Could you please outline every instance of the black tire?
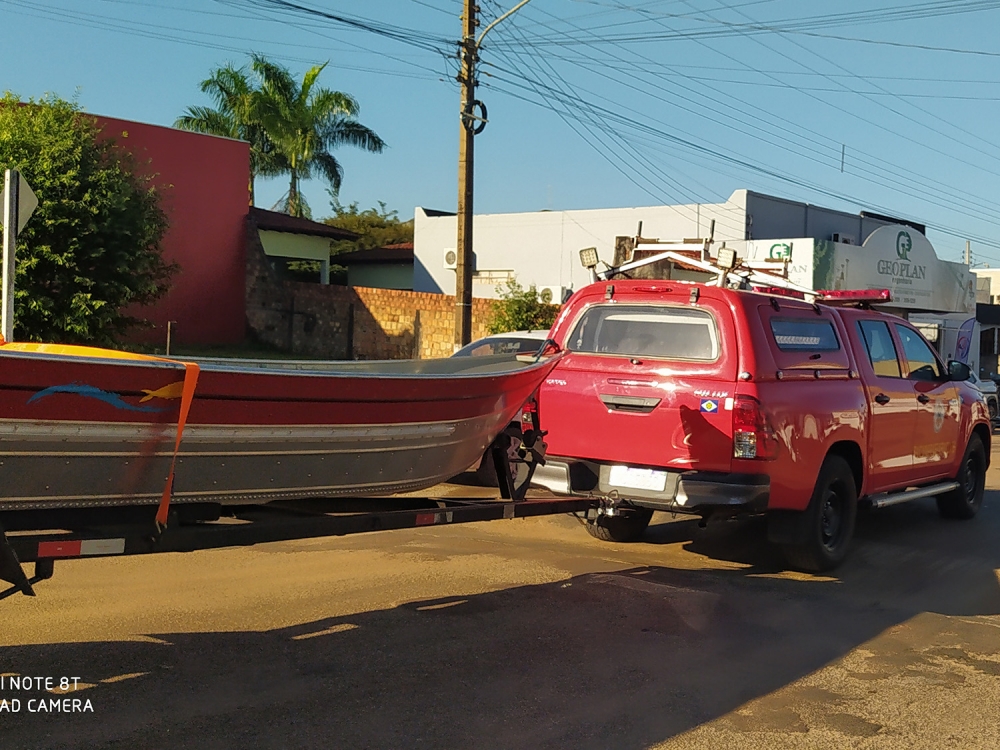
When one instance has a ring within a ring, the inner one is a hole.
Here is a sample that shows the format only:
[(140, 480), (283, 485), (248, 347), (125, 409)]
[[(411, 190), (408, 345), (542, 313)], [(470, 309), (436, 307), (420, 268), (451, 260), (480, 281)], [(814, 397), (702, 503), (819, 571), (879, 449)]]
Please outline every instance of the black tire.
[(804, 542), (792, 545), (783, 545), (783, 553), (792, 567), (807, 572), (820, 572), (829, 570), (840, 564), (846, 558), (853, 535), (857, 512), (857, 491), (853, 472), (845, 459), (835, 454), (827, 457), (821, 467), (813, 495), (802, 519), (804, 526)]
[[(476, 481), (479, 485), (494, 488), (498, 487), (498, 479), (493, 458), (489, 448), (482, 458), (480, 463), (475, 472)], [(527, 478), (528, 470), (528, 465), (525, 461), (516, 459), (516, 450), (509, 453), (509, 463), (511, 480), (515, 489), (520, 488)]]
[(586, 525), (588, 532), (594, 537), (603, 541), (616, 542), (632, 542), (640, 539), (651, 521), (653, 511), (649, 509), (620, 509), (620, 515), (612, 516), (601, 515), (595, 520), (588, 521)]
[(978, 435), (973, 434), (966, 449), (959, 471), (955, 478), (961, 486), (951, 492), (937, 497), (937, 503), (940, 515), (945, 518), (958, 519), (970, 519), (975, 516), (982, 504), (985, 486), (986, 468), (986, 455), (982, 440)]

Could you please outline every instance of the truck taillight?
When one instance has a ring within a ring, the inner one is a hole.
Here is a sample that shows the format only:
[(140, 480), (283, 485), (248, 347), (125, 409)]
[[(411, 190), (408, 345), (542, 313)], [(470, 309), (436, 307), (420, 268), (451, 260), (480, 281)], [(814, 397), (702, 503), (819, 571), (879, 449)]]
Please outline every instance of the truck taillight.
[(766, 460), (775, 458), (777, 450), (777, 439), (758, 399), (744, 395), (735, 397), (733, 412), (733, 457), (740, 459), (762, 459)]

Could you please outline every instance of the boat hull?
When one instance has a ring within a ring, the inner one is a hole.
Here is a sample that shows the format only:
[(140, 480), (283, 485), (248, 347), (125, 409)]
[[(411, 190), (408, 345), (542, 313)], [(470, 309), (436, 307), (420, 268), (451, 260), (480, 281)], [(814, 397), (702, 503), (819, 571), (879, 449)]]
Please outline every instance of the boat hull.
[[(172, 496), (173, 503), (208, 502), (244, 505), (298, 497), (380, 495), (426, 488), (457, 474), (476, 461), (500, 431), (506, 428), (554, 364), (554, 360), (529, 364), (493, 357), (469, 365), (448, 360), (407, 363), (307, 363), (238, 365), (213, 363), (203, 365), (178, 454)], [(0, 510), (158, 504), (174, 454), (184, 366), (171, 362), (125, 362), (0, 350)]]

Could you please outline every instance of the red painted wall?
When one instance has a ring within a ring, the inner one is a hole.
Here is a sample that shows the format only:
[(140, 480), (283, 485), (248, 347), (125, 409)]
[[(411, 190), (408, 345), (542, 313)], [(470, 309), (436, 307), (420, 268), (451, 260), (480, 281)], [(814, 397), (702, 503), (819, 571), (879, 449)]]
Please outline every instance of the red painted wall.
[(224, 344), (241, 342), (245, 335), (245, 226), (249, 202), (249, 145), (243, 142), (164, 127), (97, 116), (104, 133), (133, 154), (138, 168), (152, 176), (161, 196), (161, 205), (171, 223), (163, 242), (164, 258), (180, 266), (172, 281), (170, 291), (153, 306), (133, 309), (131, 314), (151, 321), (156, 327), (133, 334), (133, 340), (164, 345), (167, 321), (176, 321), (172, 340), (178, 344)]

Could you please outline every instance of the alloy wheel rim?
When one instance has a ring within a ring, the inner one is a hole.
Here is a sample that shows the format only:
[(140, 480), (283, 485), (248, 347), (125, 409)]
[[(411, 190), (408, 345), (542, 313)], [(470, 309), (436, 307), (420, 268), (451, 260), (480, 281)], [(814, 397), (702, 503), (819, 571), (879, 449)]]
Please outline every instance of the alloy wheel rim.
[(821, 516), (821, 526), (822, 542), (830, 550), (836, 546), (841, 532), (843, 512), (842, 501), (838, 493), (833, 488), (829, 488), (824, 497)]
[(978, 468), (975, 456), (969, 456), (966, 460), (963, 488), (966, 500), (970, 504), (974, 504), (976, 493), (978, 486)]

